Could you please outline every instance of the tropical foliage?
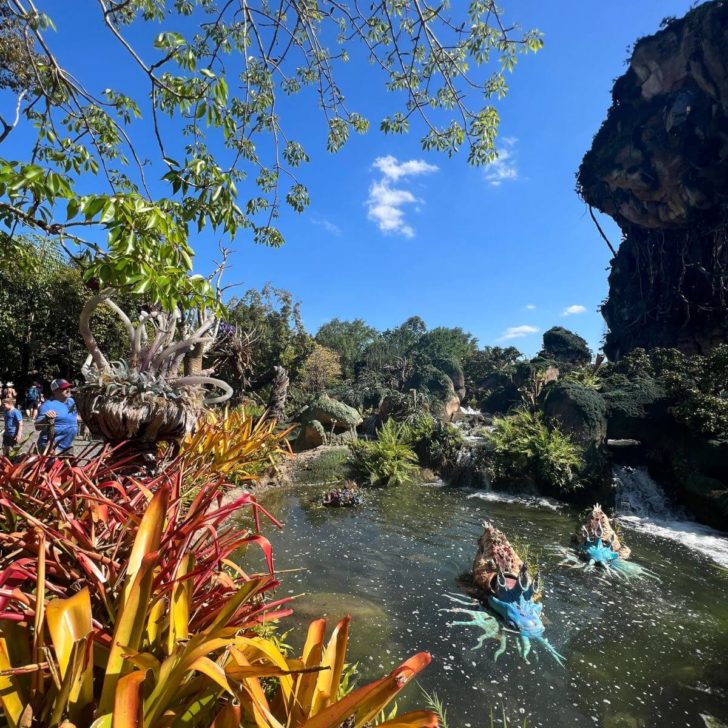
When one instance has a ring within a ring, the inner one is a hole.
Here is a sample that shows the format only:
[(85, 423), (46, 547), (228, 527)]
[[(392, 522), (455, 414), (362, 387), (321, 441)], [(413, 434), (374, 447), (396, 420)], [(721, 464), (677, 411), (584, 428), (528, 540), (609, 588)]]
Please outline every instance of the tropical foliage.
[[(112, 470), (107, 452), (85, 465), (30, 456), (18, 465), (0, 460), (0, 682), (0, 707), (11, 728), (28, 725), (71, 726), (255, 725), (259, 728), (322, 728), (352, 719), (352, 725), (364, 726), (431, 660), (425, 652), (409, 659), (388, 676), (338, 699), (348, 636), (348, 620), (344, 620), (325, 643), (323, 619), (312, 623), (301, 658), (292, 660), (259, 627), (290, 612), (287, 598), (277, 600), (270, 595), (277, 585), (269, 543), (260, 532), (261, 517), (277, 525), (248, 492), (223, 505), (217, 505), (226, 481), (212, 472), (190, 504), (179, 498), (186, 477), (202, 478), (180, 460), (168, 464), (161, 475), (144, 478), (120, 475), (124, 462), (116, 457)], [(239, 551), (249, 544), (262, 548), (267, 570), (250, 574), (237, 563)], [(434, 715), (422, 710), (382, 725), (436, 726)], [(241, 508), (251, 511), (250, 529), (228, 520)]]
[[(256, 242), (277, 246), (284, 241), (275, 224), (283, 204), (300, 213), (309, 203), (308, 190), (295, 178), (295, 170), (310, 160), (305, 148), (283, 127), (278, 96), (305, 95), (309, 88), (322, 89), (315, 99), (323, 114), (329, 151), (338, 151), (353, 132), (366, 132), (370, 122), (350, 107), (338, 79), (338, 65), (363, 52), (375, 60), (387, 88), (404, 94), (401, 108), (378, 121), (384, 133), (405, 133), (417, 118), (423, 125), (422, 147), (452, 153), (467, 144), (471, 164), (492, 162), (499, 119), (494, 103), (508, 91), (504, 75), (514, 68), (519, 52), (536, 52), (542, 45), (540, 34), (503, 22), (501, 10), (490, 3), (474, 3), (456, 13), (442, 6), (424, 13), (417, 2), (399, 2), (394, 13), (385, 2), (363, 9), (356, 3), (326, 3), (316, 7), (263, 3), (250, 7), (205, 0), (167, 4), (141, 0), (102, 4), (101, 14), (87, 16), (86, 32), (107, 36), (106, 56), (119, 69), (117, 86), (96, 94), (89, 64), (67, 69), (61, 64), (54, 18), (19, 0), (3, 5), (0, 50), (4, 55), (2, 85), (16, 95), (15, 112), (0, 120), (0, 144), (22, 125), (35, 136), (27, 159), (0, 158), (0, 222), (10, 234), (2, 243), (14, 246), (18, 227), (48, 235), (73, 251), (87, 279), (104, 288), (135, 290), (172, 311), (183, 301), (194, 306), (211, 301), (209, 282), (191, 274), (193, 252), (189, 243), (190, 230), (208, 228), (231, 237), (248, 228)], [(147, 177), (162, 178), (166, 192), (153, 196)], [(96, 189), (88, 195), (86, 181), (93, 176)], [(475, 66), (486, 66), (484, 74), (468, 71)], [(240, 193), (239, 184), (255, 179)]]
[(377, 339), (379, 332), (360, 319), (355, 319), (351, 321), (343, 321), (335, 318), (319, 328), (315, 338), (318, 343), (339, 354), (343, 375), (350, 380), (356, 373), (356, 367), (360, 363), (367, 348), (371, 344)]
[(416, 456), (409, 442), (407, 426), (390, 419), (379, 429), (375, 441), (360, 440), (350, 443), (350, 464), (356, 475), (374, 485), (400, 485), (411, 480), (418, 469)]
[(406, 437), (418, 457), (420, 465), (441, 472), (446, 472), (456, 465), (458, 456), (463, 444), (463, 437), (460, 431), (455, 426), (441, 421), (426, 412), (420, 412), (406, 423)]
[[(275, 421), (264, 416), (253, 416), (243, 406), (220, 413), (208, 412), (205, 421), (198, 425), (195, 431), (182, 440), (179, 454), (183, 462), (191, 467), (193, 472), (214, 472), (236, 486), (257, 480), (265, 471), (275, 467), (281, 458), (291, 454), (287, 438), (291, 428), (280, 430)], [(188, 477), (185, 482), (190, 483), (193, 479)]]
[(512, 415), (494, 420), (494, 429), (489, 435), (495, 479), (520, 480), (526, 477), (532, 479), (538, 484), (559, 492), (567, 492), (579, 486), (576, 474), (582, 463), (581, 449), (555, 426), (548, 427), (540, 413), (523, 410)]
[(620, 377), (625, 378), (627, 383), (639, 382), (645, 387), (651, 382), (663, 389), (670, 402), (670, 412), (677, 422), (691, 431), (710, 437), (728, 437), (728, 345), (722, 344), (715, 347), (706, 355), (687, 356), (676, 349), (657, 348), (647, 352), (643, 349), (636, 349), (610, 368), (610, 388), (614, 389), (620, 386)]
[[(85, 304), (92, 294), (82, 280), (81, 273), (56, 244), (39, 237), (27, 237), (18, 240), (18, 244), (12, 255), (0, 261), (0, 348), (3, 352), (0, 375), (4, 380), (11, 379), (22, 389), (33, 379), (50, 380), (59, 376), (69, 379), (79, 378), (87, 352), (79, 332), (79, 320)], [(104, 307), (97, 310), (93, 318), (93, 327), (100, 347), (106, 351), (112, 360), (124, 358), (128, 354), (122, 343), (126, 334), (123, 324), (110, 309)], [(129, 313), (137, 313), (140, 301), (122, 293), (120, 302)]]

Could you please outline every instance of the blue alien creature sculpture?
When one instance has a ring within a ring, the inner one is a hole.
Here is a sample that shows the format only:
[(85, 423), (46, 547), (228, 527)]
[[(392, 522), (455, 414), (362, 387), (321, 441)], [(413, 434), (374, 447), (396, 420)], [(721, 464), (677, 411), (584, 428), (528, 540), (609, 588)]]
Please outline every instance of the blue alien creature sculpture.
[[(540, 602), (541, 592), (541, 581), (538, 574), (532, 579), (525, 563), (520, 558), (503, 533), (485, 521), (484, 531), (478, 542), (478, 549), (473, 565), (472, 580), (475, 599), (467, 599), (459, 595), (444, 595), (458, 606), (440, 610), (467, 615), (471, 619), (464, 621), (453, 621), (450, 625), (477, 626), (483, 631), (473, 649), (480, 649), (487, 638), (499, 640), (499, 647), (495, 654), (496, 660), (506, 651), (508, 631), (518, 636), (517, 647), (526, 663), (534, 641), (541, 645), (559, 664), (563, 664), (563, 658), (543, 636), (545, 629), (541, 616), (543, 607)], [(488, 609), (484, 609), (483, 602), (487, 605)]]
[(620, 539), (600, 505), (596, 504), (587, 515), (585, 522), (581, 525), (575, 536), (576, 546), (575, 550), (559, 547), (554, 548), (563, 558), (560, 565), (588, 570), (600, 567), (606, 575), (614, 576), (625, 579), (636, 577), (658, 579), (653, 573), (635, 563), (628, 561), (631, 551)]

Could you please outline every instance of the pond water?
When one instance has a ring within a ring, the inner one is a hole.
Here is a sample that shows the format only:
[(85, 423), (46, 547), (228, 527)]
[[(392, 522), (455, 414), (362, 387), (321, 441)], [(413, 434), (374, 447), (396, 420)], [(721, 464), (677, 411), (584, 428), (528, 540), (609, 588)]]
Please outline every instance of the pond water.
[[(418, 679), (424, 690), (435, 691), (446, 706), (449, 728), (479, 728), (501, 723), (502, 711), (515, 727), (528, 720), (528, 726), (707, 726), (711, 718), (728, 723), (728, 580), (705, 554), (643, 527), (623, 529), (635, 561), (650, 568), (661, 581), (614, 582), (595, 573), (558, 566), (560, 558), (545, 546), (568, 546), (575, 514), (544, 500), (530, 502), (472, 490), (441, 487), (437, 484), (366, 490), (365, 503), (358, 508), (326, 509), (316, 504), (322, 489), (311, 486), (269, 491), (261, 500), (286, 526), (280, 531), (268, 530), (278, 570), (303, 569), (281, 575), (283, 594), (306, 594), (293, 602), (295, 616), (284, 621), (283, 628), (295, 627), (288, 641), (299, 650), (307, 622), (325, 615), (329, 630), (345, 613), (353, 616), (348, 659), (359, 663), (360, 683), (384, 675), (408, 656), (422, 649), (431, 652), (434, 660)], [(448, 626), (457, 616), (440, 610), (453, 606), (445, 595), (458, 592), (457, 576), (470, 569), (484, 518), (491, 521), (505, 533), (542, 550), (539, 557), (545, 579), (544, 608), (548, 641), (567, 659), (564, 668), (536, 646), (526, 664), (510, 635), (505, 653), (494, 663), (498, 642), (488, 639), (480, 650), (472, 649), (481, 633), (478, 627)], [(417, 686), (409, 686), (399, 704), (401, 710), (424, 705)], [(714, 535), (717, 544), (728, 549), (728, 541)]]

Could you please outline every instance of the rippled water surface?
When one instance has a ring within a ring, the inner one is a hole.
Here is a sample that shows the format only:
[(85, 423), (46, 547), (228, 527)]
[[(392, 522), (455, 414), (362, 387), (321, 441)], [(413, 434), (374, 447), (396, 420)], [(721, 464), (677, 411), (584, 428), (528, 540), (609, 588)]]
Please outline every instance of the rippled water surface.
[[(362, 680), (381, 676), (417, 650), (430, 650), (434, 662), (420, 677), (421, 686), (445, 700), (450, 728), (486, 727), (491, 710), (500, 715), (502, 707), (515, 726), (528, 717), (528, 726), (705, 726), (703, 714), (728, 723), (728, 581), (704, 554), (657, 535), (625, 528), (624, 535), (635, 561), (652, 569), (662, 580), (625, 583), (604, 580), (598, 573), (558, 567), (559, 558), (545, 547), (568, 544), (574, 525), (573, 514), (547, 503), (500, 502), (468, 490), (426, 486), (367, 490), (365, 504), (356, 509), (326, 509), (315, 504), (321, 490), (312, 486), (268, 492), (261, 500), (286, 526), (281, 532), (269, 532), (279, 571), (303, 567), (302, 571), (282, 574), (283, 594), (306, 594), (294, 602), (295, 614), (284, 627), (306, 625), (311, 619), (326, 615), (331, 630), (336, 619), (348, 613), (353, 616), (349, 659), (359, 661)], [(472, 650), (480, 633), (475, 627), (448, 626), (454, 615), (439, 610), (451, 606), (444, 594), (457, 592), (456, 576), (470, 569), (484, 518), (532, 547), (544, 547), (539, 557), (546, 582), (544, 598), (547, 637), (567, 661), (562, 668), (546, 653), (531, 654), (528, 665), (517, 652), (512, 635), (505, 653), (494, 663), (497, 642), (489, 639), (481, 650)], [(410, 685), (399, 705), (401, 709), (423, 704), (416, 687)], [(299, 649), (303, 631), (295, 628), (289, 641)]]

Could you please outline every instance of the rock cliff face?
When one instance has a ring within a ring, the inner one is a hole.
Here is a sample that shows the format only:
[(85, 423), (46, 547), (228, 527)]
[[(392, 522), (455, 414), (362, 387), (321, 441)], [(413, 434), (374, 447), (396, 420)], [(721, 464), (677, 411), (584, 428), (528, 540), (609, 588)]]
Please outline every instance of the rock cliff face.
[(579, 191), (586, 202), (614, 218), (623, 231), (624, 239), (612, 263), (609, 296), (602, 310), (610, 329), (604, 350), (612, 360), (636, 347), (675, 346), (688, 353), (704, 352), (717, 343), (728, 340), (728, 318), (725, 313), (728, 300), (728, 0), (713, 0), (697, 7), (680, 20), (670, 20), (660, 32), (637, 42), (627, 72), (614, 83), (612, 106), (577, 174)]

